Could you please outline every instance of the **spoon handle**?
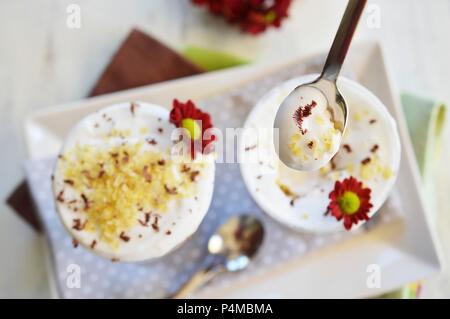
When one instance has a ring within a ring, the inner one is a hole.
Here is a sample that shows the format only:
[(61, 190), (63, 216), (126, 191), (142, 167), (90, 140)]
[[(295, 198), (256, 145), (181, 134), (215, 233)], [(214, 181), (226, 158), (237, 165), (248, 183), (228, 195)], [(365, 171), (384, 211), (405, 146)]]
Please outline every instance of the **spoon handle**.
[(225, 270), (222, 265), (210, 265), (212, 266), (202, 268), (199, 270), (188, 280), (174, 293), (167, 298), (176, 299), (184, 299), (188, 297), (192, 293), (207, 283), (214, 278), (218, 274)]
[(340, 71), (345, 58), (353, 36), (365, 6), (367, 0), (349, 0), (348, 4), (338, 30), (335, 37), (324, 67), (322, 74), (323, 77), (333, 82), (335, 82)]

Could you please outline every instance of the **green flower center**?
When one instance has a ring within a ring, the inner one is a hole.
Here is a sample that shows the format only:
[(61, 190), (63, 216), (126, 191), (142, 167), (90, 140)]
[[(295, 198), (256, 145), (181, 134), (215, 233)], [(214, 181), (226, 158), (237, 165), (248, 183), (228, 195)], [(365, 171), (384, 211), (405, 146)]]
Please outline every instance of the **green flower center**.
[(201, 129), (199, 125), (196, 120), (189, 118), (185, 118), (187, 119), (183, 119), (181, 123), (181, 126), (186, 129), (189, 135), (189, 136), (192, 140), (196, 140), (200, 138), (201, 136)]
[(346, 191), (339, 199), (338, 201), (340, 209), (345, 213), (351, 215), (355, 213), (359, 210), (361, 203), (359, 198), (358, 195), (353, 192), (349, 191)]
[(264, 19), (266, 23), (271, 24), (276, 18), (277, 17), (275, 12), (274, 11), (270, 11), (265, 14)]

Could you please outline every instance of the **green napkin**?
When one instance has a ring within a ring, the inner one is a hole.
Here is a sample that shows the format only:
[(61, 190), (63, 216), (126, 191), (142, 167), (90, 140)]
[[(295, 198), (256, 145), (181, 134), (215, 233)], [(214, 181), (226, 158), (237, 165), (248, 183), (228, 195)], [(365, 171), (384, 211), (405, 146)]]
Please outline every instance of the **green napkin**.
[(434, 181), (436, 176), (435, 165), (436, 160), (440, 157), (441, 147), (441, 136), (446, 114), (446, 107), (445, 105), (423, 97), (419, 97), (405, 92), (401, 97), (402, 104), (409, 132), (413, 145), (415, 154), (422, 177), (424, 197), (427, 205), (431, 207), (430, 212), (436, 212), (435, 185)]
[[(445, 123), (446, 109), (445, 105), (426, 98), (407, 93), (402, 93), (401, 98), (402, 106), (417, 161), (421, 174), (423, 183), (422, 187), (425, 201), (431, 212), (436, 211), (435, 206), (436, 204), (434, 179), (436, 175), (435, 166), (436, 161), (439, 157), (441, 146), (441, 139), (443, 124)], [(413, 299), (418, 298), (421, 285), (420, 283), (412, 283), (401, 289), (380, 296), (377, 298), (390, 299)]]
[[(446, 106), (441, 103), (437, 103), (433, 100), (407, 93), (402, 93), (401, 98), (402, 106), (418, 165), (422, 176), (424, 197), (427, 205), (431, 207), (430, 211), (436, 211), (434, 208), (436, 204), (434, 179), (435, 173), (435, 162), (439, 157), (441, 146), (441, 138), (443, 125), (445, 121), (446, 111)], [(248, 63), (248, 61), (226, 53), (192, 46), (185, 48), (183, 54), (184, 56), (207, 71), (217, 70), (240, 65)], [(420, 290), (420, 283), (412, 283), (399, 290), (379, 296), (378, 298), (391, 298), (412, 299), (417, 298)]]
[(185, 57), (192, 62), (207, 71), (213, 71), (227, 68), (242, 65), (249, 63), (249, 61), (232, 55), (228, 53), (223, 52), (194, 46), (188, 46), (180, 53)]

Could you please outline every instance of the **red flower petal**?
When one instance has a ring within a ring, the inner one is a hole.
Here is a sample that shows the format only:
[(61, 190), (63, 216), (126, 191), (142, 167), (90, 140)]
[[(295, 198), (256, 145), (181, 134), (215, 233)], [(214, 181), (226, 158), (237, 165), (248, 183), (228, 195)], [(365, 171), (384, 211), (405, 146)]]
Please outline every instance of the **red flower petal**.
[[(353, 224), (357, 224), (361, 221), (365, 221), (369, 220), (368, 213), (373, 206), (370, 201), (371, 197), (371, 188), (364, 188), (362, 183), (353, 177), (344, 179), (343, 181), (336, 181), (334, 189), (329, 195), (330, 201), (328, 207), (329, 212), (339, 221), (344, 219), (343, 224), (346, 230), (350, 230)], [(342, 210), (339, 201), (341, 199), (345, 192), (351, 192), (357, 195), (359, 199), (359, 207), (357, 211), (351, 214), (348, 213)]]
[[(292, 0), (274, 0), (269, 4), (264, 0), (191, 0), (194, 4), (207, 6), (210, 12), (216, 15), (221, 15), (230, 22), (235, 23), (239, 23), (243, 31), (255, 35), (265, 31), (269, 25), (270, 26), (279, 27), (283, 19), (285, 19), (288, 15), (288, 10)], [(266, 20), (266, 15), (270, 12), (274, 18)]]
[[(182, 127), (182, 123), (183, 119), (191, 119), (200, 122), (202, 131), (201, 134), (201, 152), (203, 153), (208, 145), (212, 142), (216, 140), (216, 136), (212, 135), (210, 139), (203, 139), (205, 131), (213, 127), (210, 115), (204, 112), (200, 109), (196, 107), (194, 103), (190, 99), (185, 103), (180, 102), (175, 98), (173, 102), (173, 107), (170, 113), (169, 117), (169, 121), (174, 124), (177, 128)], [(192, 158), (195, 158), (195, 153), (197, 150), (195, 148), (195, 144), (193, 140), (191, 140), (191, 154)]]

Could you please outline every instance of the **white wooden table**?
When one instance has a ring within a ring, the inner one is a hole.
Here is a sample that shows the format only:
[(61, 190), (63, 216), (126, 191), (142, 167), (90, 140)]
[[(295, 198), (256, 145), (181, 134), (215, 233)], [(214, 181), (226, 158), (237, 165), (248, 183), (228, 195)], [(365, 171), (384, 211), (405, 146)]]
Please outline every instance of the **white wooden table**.
[[(191, 44), (227, 51), (257, 62), (279, 61), (328, 49), (346, 4), (346, 0), (294, 0), (289, 19), (280, 30), (270, 31), (259, 37), (244, 36), (223, 22), (190, 5), (188, 0), (14, 0), (0, 0), (0, 177), (0, 199), (4, 199), (23, 176), (21, 164), (26, 156), (21, 135), (22, 121), (29, 111), (81, 98), (86, 95), (131, 27), (137, 26), (175, 48)], [(368, 12), (358, 31), (356, 40), (378, 38), (385, 48), (397, 85), (400, 89), (438, 98), (450, 104), (450, 93), (448, 82), (450, 75), (450, 0), (374, 0), (369, 2), (372, 13), (380, 12), (380, 26), (374, 28)], [(44, 263), (42, 238), (14, 214), (2, 201), (0, 208), (0, 297), (49, 297)], [(450, 175), (445, 159), (450, 159), (450, 146), (444, 142), (441, 173), (436, 180), (440, 190), (436, 226), (445, 254), (446, 262), (450, 262), (450, 202), (447, 197), (450, 190)], [(427, 281), (424, 290), (424, 297), (450, 297), (450, 272), (445, 272), (440, 276)], [(81, 6), (81, 29), (69, 29), (66, 25), (66, 8), (71, 2)], [(446, 124), (444, 140), (450, 140), (450, 126)]]

